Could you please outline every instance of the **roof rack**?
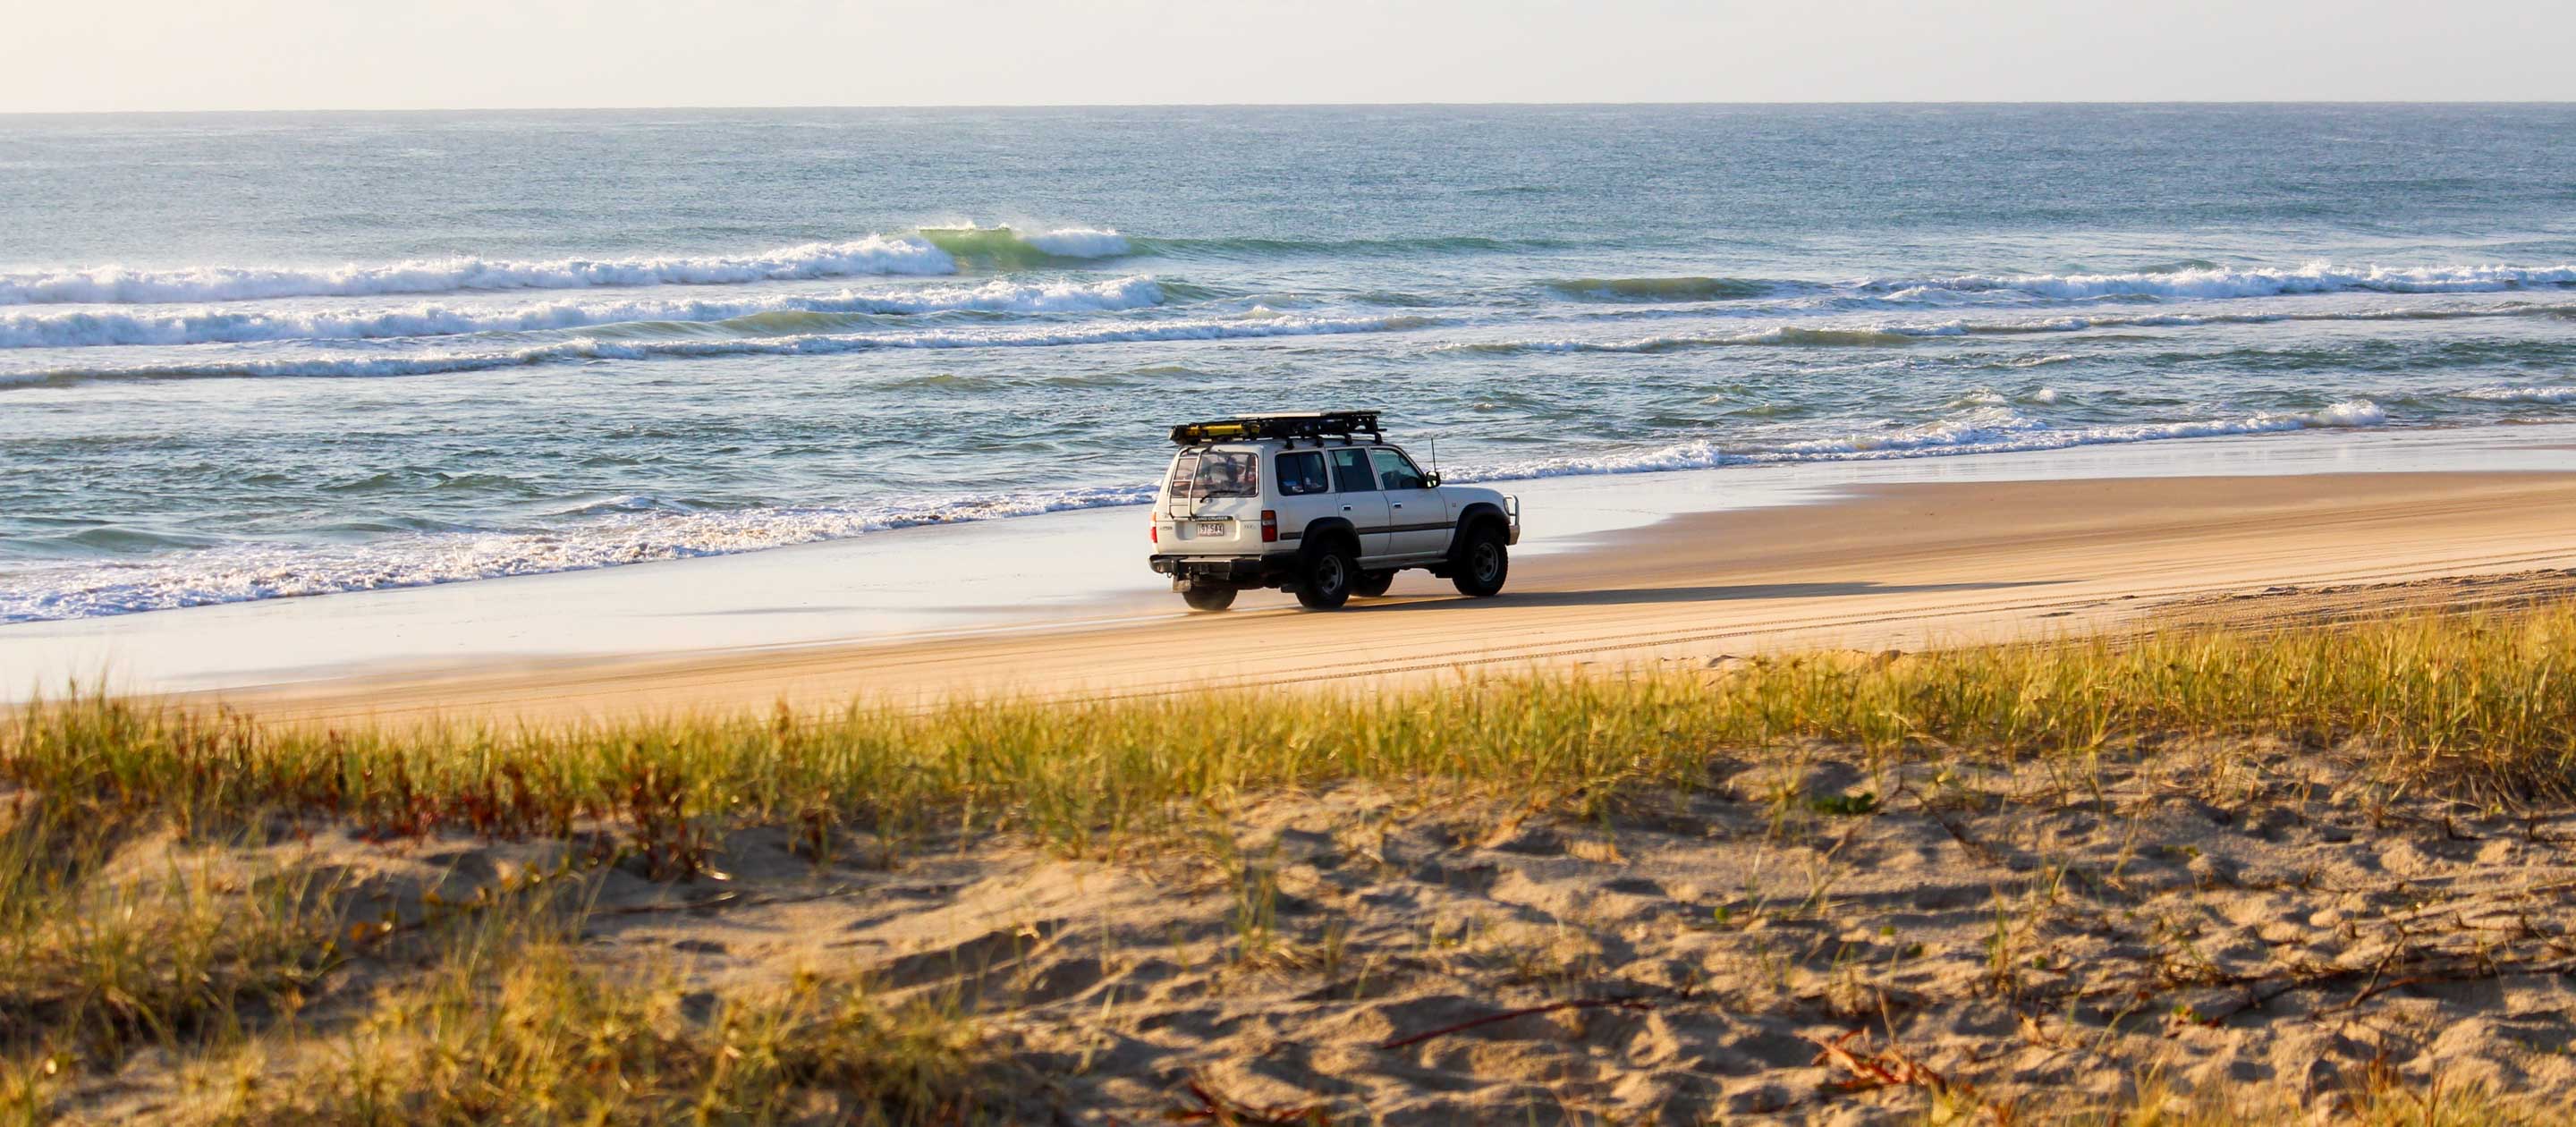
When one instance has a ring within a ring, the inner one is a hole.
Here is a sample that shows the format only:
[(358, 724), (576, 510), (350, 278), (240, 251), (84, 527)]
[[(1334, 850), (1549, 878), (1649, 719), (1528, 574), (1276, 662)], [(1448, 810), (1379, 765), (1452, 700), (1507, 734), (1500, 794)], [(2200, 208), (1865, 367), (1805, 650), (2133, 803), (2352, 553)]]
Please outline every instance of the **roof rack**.
[(1169, 434), (1173, 443), (1187, 446), (1222, 440), (1239, 440), (1348, 437), (1364, 433), (1374, 440), (1383, 440), (1376, 410), (1261, 414), (1175, 425)]

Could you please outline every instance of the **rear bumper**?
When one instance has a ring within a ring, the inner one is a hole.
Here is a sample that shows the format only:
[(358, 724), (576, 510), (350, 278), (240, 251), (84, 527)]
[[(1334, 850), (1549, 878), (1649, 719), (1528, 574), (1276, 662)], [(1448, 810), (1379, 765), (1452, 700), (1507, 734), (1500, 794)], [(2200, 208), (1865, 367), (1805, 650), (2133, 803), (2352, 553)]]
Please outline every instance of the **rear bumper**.
[(1262, 555), (1191, 555), (1155, 554), (1149, 557), (1150, 566), (1157, 573), (1171, 576), (1175, 582), (1241, 587), (1271, 587), (1286, 582), (1294, 572), (1295, 553), (1271, 553)]

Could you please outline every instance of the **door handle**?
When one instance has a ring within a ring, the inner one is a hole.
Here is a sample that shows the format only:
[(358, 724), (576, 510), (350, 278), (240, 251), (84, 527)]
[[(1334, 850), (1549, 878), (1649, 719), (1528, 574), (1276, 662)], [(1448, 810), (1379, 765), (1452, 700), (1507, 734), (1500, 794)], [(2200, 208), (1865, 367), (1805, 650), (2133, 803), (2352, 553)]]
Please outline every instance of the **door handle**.
[(1399, 502), (1391, 503), (1391, 507), (1395, 509), (1400, 509), (1404, 506)]
[(1341, 507), (1341, 511), (1346, 512), (1355, 511), (1353, 506), (1346, 505)]

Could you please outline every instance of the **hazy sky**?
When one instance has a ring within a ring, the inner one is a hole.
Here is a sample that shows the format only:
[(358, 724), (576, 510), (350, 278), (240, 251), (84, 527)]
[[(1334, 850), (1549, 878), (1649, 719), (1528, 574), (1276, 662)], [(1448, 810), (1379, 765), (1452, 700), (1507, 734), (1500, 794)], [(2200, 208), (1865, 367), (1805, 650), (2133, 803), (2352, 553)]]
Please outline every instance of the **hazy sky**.
[(0, 34), (0, 111), (674, 106), (1586, 101), (2161, 100), (2576, 100), (2576, 5), (2563, 0), (2228, 0), (2164, 0), (2149, 4), (2023, 0), (1905, 3), (1457, 0), (1189, 3), (1146, 0), (832, 3), (805, 0), (24, 0)]

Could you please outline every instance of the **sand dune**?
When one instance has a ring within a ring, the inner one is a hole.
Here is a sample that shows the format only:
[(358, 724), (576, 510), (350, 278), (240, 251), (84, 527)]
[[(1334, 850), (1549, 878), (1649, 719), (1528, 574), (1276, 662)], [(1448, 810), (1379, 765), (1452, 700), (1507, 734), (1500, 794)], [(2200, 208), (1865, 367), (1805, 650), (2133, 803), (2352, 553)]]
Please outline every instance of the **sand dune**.
[[(599, 875), (579, 947), (583, 967), (623, 982), (677, 982), (683, 997), (764, 996), (820, 975), (864, 980), (883, 1003), (922, 1002), (975, 1015), (984, 1090), (1006, 1120), (1025, 1122), (1654, 1122), (1918, 1123), (1935, 1106), (1968, 1122), (2058, 1122), (2080, 1109), (2125, 1107), (2154, 1085), (2233, 1096), (2271, 1122), (2314, 1122), (2379, 1078), (2540, 1101), (2576, 1091), (2576, 966), (2562, 937), (2576, 924), (2576, 808), (2549, 803), (2507, 814), (2430, 795), (2390, 796), (2344, 755), (2255, 743), (2188, 745), (2072, 771), (2067, 763), (1880, 765), (1827, 745), (1713, 760), (1705, 789), (1633, 796), (1603, 817), (1354, 786), (1253, 798), (1192, 838), (1080, 857), (989, 835), (913, 839), (893, 865), (861, 834), (820, 863), (783, 827), (736, 830), (718, 845), (722, 879), (651, 881), (632, 859)], [(403, 928), (444, 905), (505, 898), (513, 878), (562, 865), (568, 842), (382, 841), (336, 830), (271, 850), (335, 874)], [(81, 1098), (90, 1119), (167, 1118), (225, 1093), (193, 1090), (149, 1057)], [(363, 958), (322, 996), (315, 1028), (336, 1031), (406, 970)]]

